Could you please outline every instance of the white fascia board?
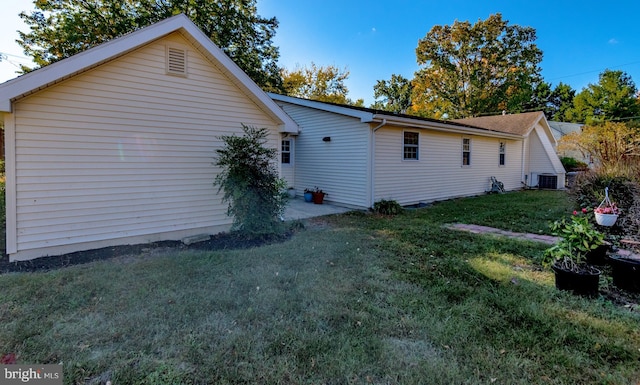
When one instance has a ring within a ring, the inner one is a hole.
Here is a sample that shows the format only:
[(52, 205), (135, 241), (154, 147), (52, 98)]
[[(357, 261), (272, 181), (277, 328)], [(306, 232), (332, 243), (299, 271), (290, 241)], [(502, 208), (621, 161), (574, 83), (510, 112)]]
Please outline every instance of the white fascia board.
[(34, 92), (49, 85), (63, 80), (75, 74), (89, 69), (141, 46), (178, 29), (183, 26), (185, 15), (178, 15), (112, 40), (67, 58), (41, 68), (0, 85), (0, 93), (1, 97), (0, 106), (4, 109), (11, 100), (17, 97)]
[(425, 121), (402, 117), (398, 117), (391, 115), (386, 115), (378, 114), (373, 117), (377, 120), (382, 121), (386, 119), (387, 124), (405, 127), (411, 127), (451, 133), (458, 133), (462, 134), (501, 138), (518, 140), (522, 140), (523, 136), (515, 134), (512, 134), (467, 126), (461, 126), (448, 123), (444, 121), (440, 122)]
[(306, 99), (304, 99), (288, 96), (272, 93), (267, 94), (274, 100), (325, 111), (360, 119), (361, 123), (369, 123), (374, 121), (374, 115), (373, 113), (356, 109), (345, 106), (345, 107), (337, 105)]

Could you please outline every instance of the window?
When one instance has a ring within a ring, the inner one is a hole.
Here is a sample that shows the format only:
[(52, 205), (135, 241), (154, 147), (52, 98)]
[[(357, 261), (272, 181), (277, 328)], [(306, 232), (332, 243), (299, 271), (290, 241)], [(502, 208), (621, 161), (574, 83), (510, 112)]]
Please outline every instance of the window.
[(499, 166), (504, 166), (505, 164), (506, 144), (505, 142), (500, 142), (499, 145)]
[(471, 164), (471, 139), (467, 138), (463, 138), (462, 141), (462, 165), (465, 166), (470, 166)]
[(291, 140), (289, 139), (285, 139), (281, 141), (281, 163), (284, 164), (291, 164)]
[(418, 160), (419, 146), (419, 134), (415, 132), (404, 132), (403, 160)]

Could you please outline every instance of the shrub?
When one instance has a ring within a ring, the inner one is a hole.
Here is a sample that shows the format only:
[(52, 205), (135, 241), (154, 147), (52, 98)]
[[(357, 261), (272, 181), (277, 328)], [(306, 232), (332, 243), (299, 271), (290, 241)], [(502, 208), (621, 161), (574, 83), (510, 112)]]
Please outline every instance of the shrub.
[(393, 200), (386, 200), (382, 199), (374, 203), (373, 207), (373, 211), (380, 214), (387, 215), (396, 215), (402, 212), (402, 207), (397, 201)]
[(588, 165), (587, 164), (576, 159), (572, 157), (563, 157), (560, 159), (562, 164), (566, 171), (583, 171), (588, 169)]
[(287, 196), (281, 192), (286, 189), (286, 181), (280, 178), (276, 166), (277, 149), (265, 147), (268, 135), (268, 130), (264, 128), (260, 129), (242, 124), (244, 136), (222, 136), (225, 147), (216, 151), (218, 156), (216, 163), (223, 170), (215, 177), (214, 184), (219, 186), (218, 192), (224, 191), (223, 202), (228, 202), (227, 214), (233, 217), (233, 230), (237, 230), (251, 238), (258, 238), (277, 234), (283, 230), (280, 219), (284, 211)]

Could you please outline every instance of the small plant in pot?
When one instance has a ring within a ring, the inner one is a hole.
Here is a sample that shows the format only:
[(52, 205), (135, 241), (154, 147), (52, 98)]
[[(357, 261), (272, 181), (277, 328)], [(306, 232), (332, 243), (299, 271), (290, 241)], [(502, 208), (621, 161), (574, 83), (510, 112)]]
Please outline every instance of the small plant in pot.
[(574, 211), (570, 219), (564, 218), (555, 222), (551, 226), (553, 233), (561, 238), (560, 242), (544, 251), (543, 262), (551, 267), (555, 274), (556, 287), (561, 290), (569, 290), (576, 294), (593, 296), (597, 295), (601, 271), (587, 263), (586, 258), (589, 252), (596, 249), (604, 243), (604, 234), (595, 229), (586, 216), (588, 210), (584, 209), (580, 212)]
[(311, 189), (306, 188), (304, 191), (304, 198), (305, 202), (312, 202), (313, 200), (313, 190)]
[(317, 187), (316, 187), (314, 191), (312, 193), (312, 199), (314, 204), (322, 204), (324, 199), (324, 198), (327, 194)]

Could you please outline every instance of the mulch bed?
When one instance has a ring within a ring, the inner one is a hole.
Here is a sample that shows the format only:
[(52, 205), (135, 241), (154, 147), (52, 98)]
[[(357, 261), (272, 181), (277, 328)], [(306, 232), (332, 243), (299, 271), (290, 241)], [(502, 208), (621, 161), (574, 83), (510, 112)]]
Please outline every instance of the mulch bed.
[(208, 240), (187, 245), (179, 241), (163, 241), (144, 244), (114, 246), (71, 253), (63, 255), (42, 257), (26, 261), (9, 262), (9, 258), (5, 253), (0, 260), (0, 274), (12, 272), (29, 272), (44, 271), (76, 265), (128, 255), (138, 255), (151, 250), (169, 250), (173, 251), (190, 250), (201, 250), (208, 251), (242, 249), (246, 249), (285, 241), (292, 236), (293, 230), (281, 235), (258, 238), (248, 238), (236, 233), (222, 233), (212, 236)]

